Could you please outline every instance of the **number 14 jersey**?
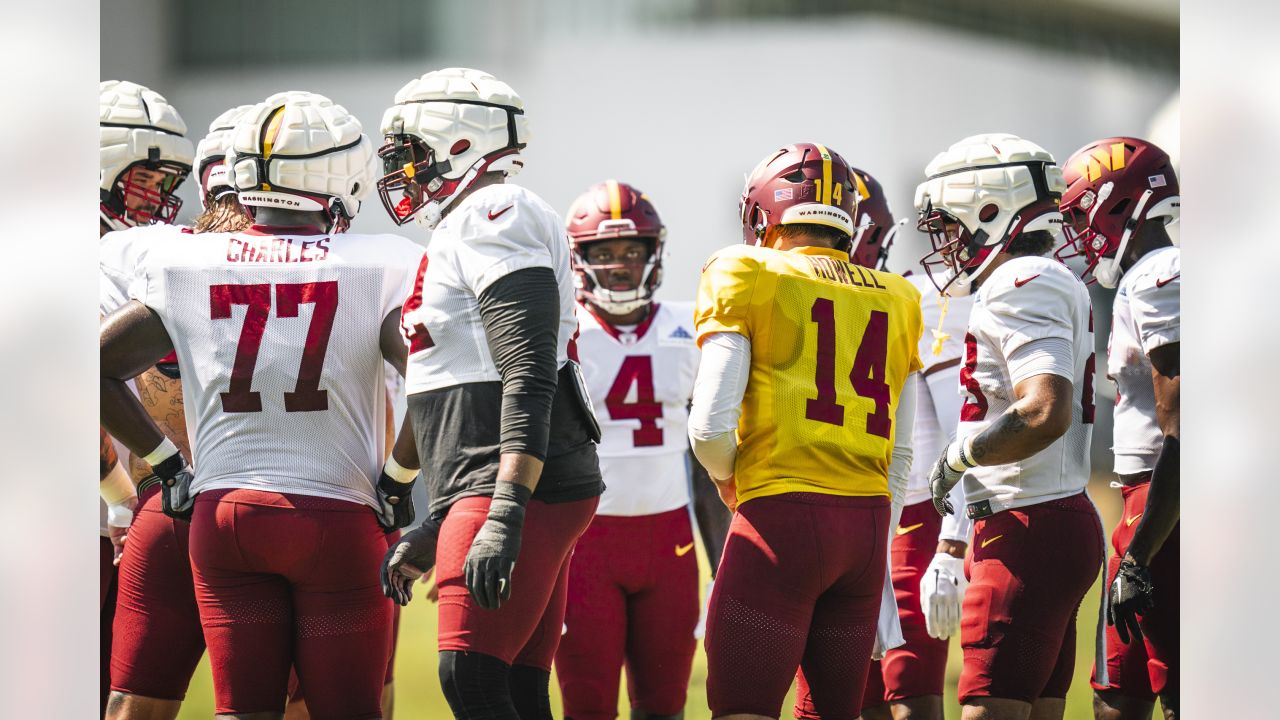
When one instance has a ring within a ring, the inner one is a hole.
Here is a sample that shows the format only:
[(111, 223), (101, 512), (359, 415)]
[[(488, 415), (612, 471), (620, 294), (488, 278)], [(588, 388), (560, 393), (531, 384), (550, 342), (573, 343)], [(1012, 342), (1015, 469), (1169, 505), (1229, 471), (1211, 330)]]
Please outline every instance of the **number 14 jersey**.
[(609, 325), (581, 303), (576, 306), (580, 333), (577, 343), (584, 378), (601, 426), (602, 439), (597, 451), (606, 488), (596, 513), (601, 515), (630, 516), (657, 514), (689, 504), (688, 470), (686, 465), (688, 409), (700, 356), (694, 337), (692, 303), (655, 303), (645, 322), (626, 330)]
[(922, 369), (917, 346), (923, 330), (919, 291), (899, 275), (852, 266), (846, 253), (827, 248), (801, 247), (786, 252), (742, 245), (716, 252), (703, 269), (696, 314), (698, 341), (718, 332), (738, 333), (751, 341), (751, 365), (739, 423), (735, 475), (739, 502), (792, 491), (851, 496), (889, 495), (887, 473), (894, 441), (894, 418), (903, 386), (909, 374)]
[(247, 488), (327, 497), (375, 506), (374, 485), (383, 456), (385, 387), (379, 337), (382, 321), (407, 298), (423, 249), (396, 235), (267, 234), (254, 229), (239, 233), (184, 234), (174, 227), (172, 237), (155, 237), (140, 261), (129, 294), (159, 314), (174, 344), (182, 372), (184, 402), (196, 476), (193, 489)]

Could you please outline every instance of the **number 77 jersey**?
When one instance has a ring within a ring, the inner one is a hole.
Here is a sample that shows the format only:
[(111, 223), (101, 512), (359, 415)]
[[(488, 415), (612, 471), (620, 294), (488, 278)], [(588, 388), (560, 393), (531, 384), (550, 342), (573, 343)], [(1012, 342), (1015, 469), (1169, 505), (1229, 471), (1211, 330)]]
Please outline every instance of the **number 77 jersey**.
[(699, 344), (715, 332), (740, 333), (751, 341), (751, 364), (738, 427), (738, 452), (735, 469), (739, 503), (757, 497), (792, 492), (810, 492), (850, 496), (888, 495), (887, 473), (895, 435), (894, 418), (903, 386), (909, 374), (922, 369), (917, 347), (922, 331), (919, 291), (901, 276), (851, 265), (845, 253), (828, 248), (802, 247), (785, 252), (743, 245), (726, 248), (715, 254), (704, 267), (696, 310), (696, 332)]
[(165, 324), (182, 368), (184, 401), (196, 475), (193, 490), (247, 488), (326, 497), (375, 506), (374, 483), (383, 458), (385, 397), (380, 331), (383, 319), (400, 307), (410, 289), (423, 249), (394, 235), (265, 234), (256, 228), (240, 233), (177, 234), (151, 240), (128, 292), (158, 314)]

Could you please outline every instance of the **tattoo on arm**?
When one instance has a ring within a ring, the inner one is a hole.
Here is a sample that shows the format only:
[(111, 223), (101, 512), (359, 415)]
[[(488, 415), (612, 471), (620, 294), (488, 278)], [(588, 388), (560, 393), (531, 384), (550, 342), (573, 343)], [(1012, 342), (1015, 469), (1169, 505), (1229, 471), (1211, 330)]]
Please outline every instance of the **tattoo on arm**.
[(1013, 407), (1001, 416), (986, 429), (974, 438), (971, 448), (972, 452), (971, 460), (980, 464), (992, 464), (983, 460), (990, 458), (995, 447), (1030, 429), (1030, 425), (1020, 413), (1017, 407)]

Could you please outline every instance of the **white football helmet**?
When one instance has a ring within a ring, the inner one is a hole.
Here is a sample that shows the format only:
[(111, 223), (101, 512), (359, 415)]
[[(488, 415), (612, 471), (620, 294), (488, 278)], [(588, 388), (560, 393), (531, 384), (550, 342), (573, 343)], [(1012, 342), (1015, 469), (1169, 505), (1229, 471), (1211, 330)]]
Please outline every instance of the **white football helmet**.
[(502, 172), (510, 178), (524, 166), (519, 152), (527, 145), (528, 133), (522, 100), (509, 85), (484, 72), (465, 68), (450, 68), (428, 73), (409, 82), (396, 93), (394, 106), (385, 111), (381, 127), (387, 143), (378, 151), (383, 163), (383, 177), (378, 182), (379, 195), (390, 217), (401, 226), (413, 218), (428, 229), (434, 228), (454, 200), (485, 172)]
[(199, 195), (201, 210), (205, 208), (207, 203), (228, 192), (234, 193), (234, 189), (228, 184), (225, 157), (227, 149), (230, 144), (235, 126), (240, 116), (254, 108), (254, 105), (242, 105), (223, 112), (210, 124), (208, 134), (196, 145), (194, 169), (202, 191)]
[(191, 171), (193, 156), (192, 145), (185, 137), (187, 127), (175, 108), (161, 95), (147, 88), (128, 81), (102, 81), (100, 85), (100, 216), (103, 223), (115, 230), (141, 225), (173, 222), (181, 205), (174, 192)]
[(973, 279), (985, 271), (1010, 242), (1021, 233), (1045, 229), (1058, 235), (1063, 221), (1058, 202), (1066, 187), (1063, 174), (1051, 154), (1036, 144), (1007, 133), (970, 135), (936, 156), (926, 167), (927, 179), (916, 188), (915, 199), (919, 230), (929, 234), (934, 250), (920, 261), (942, 294), (961, 297), (972, 292)]

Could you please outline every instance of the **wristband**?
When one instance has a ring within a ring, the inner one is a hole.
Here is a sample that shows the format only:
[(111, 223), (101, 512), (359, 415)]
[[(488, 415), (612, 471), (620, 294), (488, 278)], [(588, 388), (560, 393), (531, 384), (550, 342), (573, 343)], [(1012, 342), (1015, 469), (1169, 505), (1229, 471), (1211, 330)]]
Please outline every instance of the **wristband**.
[(109, 504), (107, 508), (107, 523), (109, 527), (124, 528), (130, 527), (134, 516), (132, 510), (127, 506), (123, 504)]
[(971, 460), (972, 454), (972, 446), (973, 436), (969, 436), (962, 441), (957, 442), (953, 442), (948, 446), (946, 462), (953, 471), (962, 472), (977, 466), (977, 463)]
[(167, 436), (155, 449), (143, 457), (143, 460), (153, 467), (158, 465), (173, 456), (179, 453), (179, 449)]
[(117, 505), (132, 497), (136, 497), (134, 485), (128, 474), (124, 469), (122, 463), (117, 462), (108, 475), (100, 481), (100, 495), (103, 501), (109, 506)]
[(387, 458), (383, 468), (384, 473), (398, 483), (403, 484), (408, 484), (413, 482), (419, 473), (419, 469), (412, 469), (406, 468), (397, 463), (393, 457), (389, 455)]

